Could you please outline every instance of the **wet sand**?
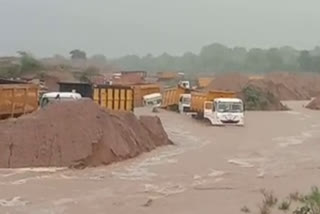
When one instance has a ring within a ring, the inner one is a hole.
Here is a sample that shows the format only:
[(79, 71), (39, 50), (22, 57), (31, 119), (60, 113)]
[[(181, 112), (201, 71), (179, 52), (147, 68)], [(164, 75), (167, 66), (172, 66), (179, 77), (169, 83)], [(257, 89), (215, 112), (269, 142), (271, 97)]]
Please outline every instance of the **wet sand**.
[[(28, 170), (30, 169), (0, 170), (0, 213), (46, 214), (129, 213), (151, 213), (155, 214), (170, 213), (229, 213), (240, 213), (240, 208), (246, 205), (255, 209), (262, 198), (258, 190), (263, 188), (274, 191), (278, 196), (283, 196), (296, 191), (308, 191), (311, 186), (320, 184), (320, 112), (308, 110), (301, 107), (305, 102), (288, 102), (287, 104), (294, 110), (286, 112), (246, 112), (246, 127), (226, 127), (216, 128), (183, 115), (164, 111), (157, 114), (162, 120), (164, 126), (175, 145), (163, 147), (132, 160), (107, 166), (82, 170), (56, 169)], [(149, 109), (137, 109), (137, 114), (152, 114)]]

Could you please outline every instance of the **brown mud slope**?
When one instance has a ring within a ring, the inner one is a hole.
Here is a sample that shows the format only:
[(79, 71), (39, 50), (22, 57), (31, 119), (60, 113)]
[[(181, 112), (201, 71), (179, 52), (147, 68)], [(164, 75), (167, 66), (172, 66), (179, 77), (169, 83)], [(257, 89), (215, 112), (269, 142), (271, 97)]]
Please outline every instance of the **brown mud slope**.
[(231, 91), (240, 92), (243, 88), (248, 82), (249, 80), (248, 76), (244, 75), (240, 73), (227, 73), (225, 74), (220, 74), (215, 76), (215, 78), (206, 89), (207, 90), (216, 90)]
[(141, 153), (150, 151), (159, 146), (172, 144), (162, 126), (160, 119), (157, 117), (144, 116), (139, 119), (132, 113), (122, 112), (108, 112), (102, 109), (91, 101), (87, 100), (74, 102), (66, 102), (58, 104), (53, 104), (33, 114), (25, 116), (15, 120), (11, 120), (0, 122), (0, 167), (5, 168), (30, 167), (65, 166), (85, 167), (86, 166), (96, 166), (135, 157)]
[(284, 95), (284, 93), (292, 93), (288, 90), (285, 90), (282, 84), (275, 84), (273, 81), (263, 80), (253, 80), (248, 83), (243, 89), (239, 95), (239, 96), (244, 102), (247, 110), (262, 110), (269, 111), (288, 110), (288, 108), (282, 104), (279, 98), (280, 95)]
[(310, 102), (306, 107), (307, 108), (314, 110), (320, 110), (320, 96), (317, 97)]
[(298, 73), (278, 72), (272, 72), (274, 73), (267, 74), (264, 79), (270, 80), (277, 84), (283, 84), (288, 90), (292, 91), (292, 95), (288, 96), (280, 97), (281, 100), (307, 100), (315, 96), (320, 93), (320, 75), (309, 73)]

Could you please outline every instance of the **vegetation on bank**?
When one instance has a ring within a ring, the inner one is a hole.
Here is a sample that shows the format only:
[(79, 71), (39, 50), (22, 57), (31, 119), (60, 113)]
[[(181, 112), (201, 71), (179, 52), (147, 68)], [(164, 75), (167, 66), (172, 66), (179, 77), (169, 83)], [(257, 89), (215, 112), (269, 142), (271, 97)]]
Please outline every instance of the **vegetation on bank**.
[(262, 201), (255, 210), (251, 209), (246, 206), (243, 207), (239, 210), (243, 213), (249, 213), (266, 214), (279, 213), (279, 212), (287, 214), (320, 214), (320, 192), (318, 187), (312, 187), (310, 192), (304, 195), (298, 192), (291, 193), (288, 196), (281, 200), (276, 197), (272, 191), (261, 190), (262, 197)]

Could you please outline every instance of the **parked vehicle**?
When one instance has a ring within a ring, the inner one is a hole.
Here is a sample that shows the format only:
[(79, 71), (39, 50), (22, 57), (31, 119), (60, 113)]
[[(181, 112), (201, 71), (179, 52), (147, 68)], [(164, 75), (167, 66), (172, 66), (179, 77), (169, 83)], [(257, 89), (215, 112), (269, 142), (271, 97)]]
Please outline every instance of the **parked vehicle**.
[(190, 112), (191, 102), (191, 94), (182, 94), (180, 95), (179, 104), (179, 113), (185, 113)]
[(76, 100), (80, 99), (82, 98), (81, 94), (73, 92), (51, 92), (43, 94), (40, 100), (40, 107), (42, 108), (50, 104), (50, 103), (61, 102)]
[(182, 94), (190, 94), (190, 90), (179, 86), (176, 87), (165, 89), (163, 93), (162, 94), (162, 107), (165, 108), (169, 108), (174, 110), (178, 110), (179, 106), (179, 101)]
[(93, 100), (99, 105), (104, 108), (112, 110), (130, 111), (134, 111), (134, 91), (131, 87), (127, 86), (107, 85), (99, 85), (94, 87), (93, 92)]
[(137, 84), (132, 86), (134, 90), (134, 106), (136, 107), (140, 107), (144, 105), (144, 99), (143, 101), (144, 96), (151, 94), (158, 93), (160, 93), (160, 86), (157, 84)]
[(215, 91), (211, 91), (206, 93), (192, 92), (191, 95), (191, 111), (196, 113), (194, 114), (199, 118), (204, 118), (210, 121), (211, 124), (215, 126), (228, 125), (235, 125), (244, 126), (244, 107), (243, 103), (241, 99), (235, 98), (236, 94), (233, 92)]
[(11, 117), (17, 117), (27, 113), (30, 113), (38, 109), (38, 101), (39, 89), (37, 85), (31, 84), (17, 84), (0, 84), (0, 119), (3, 119)]

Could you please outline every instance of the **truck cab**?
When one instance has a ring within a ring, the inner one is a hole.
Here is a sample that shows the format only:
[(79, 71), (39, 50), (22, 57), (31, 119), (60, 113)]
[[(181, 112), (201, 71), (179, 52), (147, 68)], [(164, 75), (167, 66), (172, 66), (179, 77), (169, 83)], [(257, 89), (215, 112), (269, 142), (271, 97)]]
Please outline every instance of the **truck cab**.
[(217, 98), (212, 101), (208, 101), (204, 102), (204, 118), (208, 119), (211, 123), (212, 125), (216, 126), (233, 125), (240, 126), (244, 126), (244, 105), (242, 100), (237, 98)]
[(144, 106), (149, 107), (160, 107), (162, 102), (162, 95), (159, 93), (154, 93), (152, 94), (151, 94), (143, 96)]
[(187, 89), (191, 89), (191, 86), (190, 81), (184, 80), (181, 81), (180, 80), (178, 85), (183, 88)]
[(191, 102), (191, 94), (181, 94), (179, 100), (179, 105), (178, 110), (179, 108), (179, 113), (185, 113), (190, 112)]

